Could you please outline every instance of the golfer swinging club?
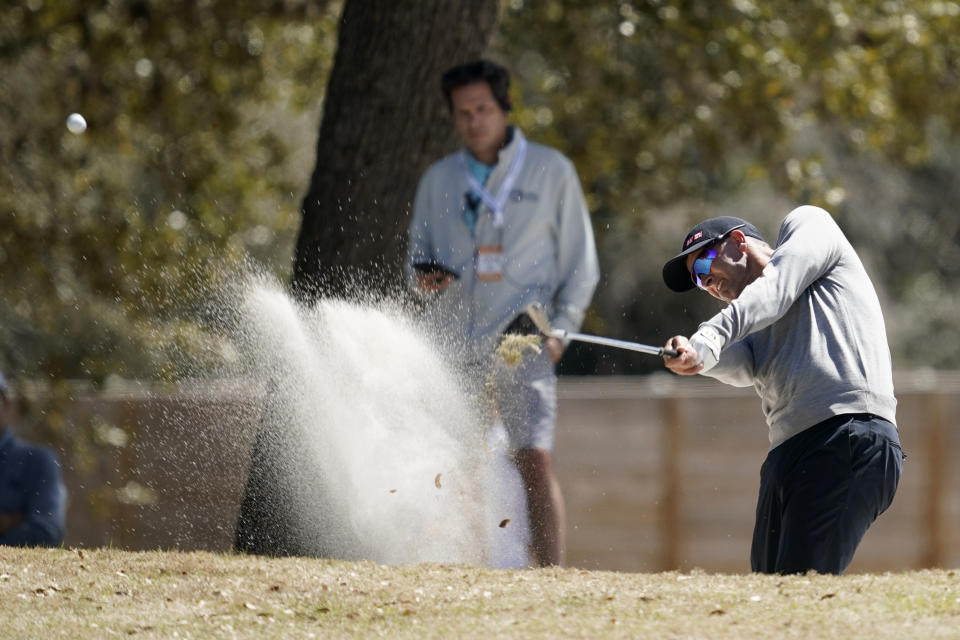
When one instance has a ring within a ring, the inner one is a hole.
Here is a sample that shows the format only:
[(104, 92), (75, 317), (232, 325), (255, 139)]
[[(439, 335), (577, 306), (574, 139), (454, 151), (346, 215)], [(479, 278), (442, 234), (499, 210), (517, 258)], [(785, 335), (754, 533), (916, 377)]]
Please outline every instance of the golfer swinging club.
[(680, 375), (702, 374), (735, 386), (755, 386), (769, 428), (770, 450), (762, 468), (751, 555), (751, 570), (766, 573), (842, 573), (848, 566), (861, 539), (874, 520), (891, 504), (901, 476), (903, 457), (897, 430), (890, 355), (878, 296), (856, 252), (828, 212), (815, 206), (802, 206), (791, 211), (782, 222), (775, 248), (766, 243), (754, 225), (737, 217), (714, 217), (695, 226), (684, 239), (681, 252), (663, 266), (664, 283), (678, 293), (699, 287), (728, 306), (701, 325), (691, 337), (675, 336), (665, 346), (678, 350), (678, 357), (665, 359), (666, 367)]

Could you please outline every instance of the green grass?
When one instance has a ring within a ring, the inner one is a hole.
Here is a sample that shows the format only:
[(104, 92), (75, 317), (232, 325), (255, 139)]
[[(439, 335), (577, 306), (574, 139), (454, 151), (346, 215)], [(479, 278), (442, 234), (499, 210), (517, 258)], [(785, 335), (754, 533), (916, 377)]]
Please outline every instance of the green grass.
[(0, 639), (141, 637), (146, 638), (498, 638), (829, 638), (833, 640), (852, 638), (960, 638), (960, 575), (944, 570), (841, 576), (774, 576), (691, 573), (633, 574), (572, 569), (500, 570), (450, 565), (383, 566), (371, 563), (299, 558), (267, 558), (229, 554), (100, 550), (48, 550), (0, 548), (0, 601), (3, 605)]

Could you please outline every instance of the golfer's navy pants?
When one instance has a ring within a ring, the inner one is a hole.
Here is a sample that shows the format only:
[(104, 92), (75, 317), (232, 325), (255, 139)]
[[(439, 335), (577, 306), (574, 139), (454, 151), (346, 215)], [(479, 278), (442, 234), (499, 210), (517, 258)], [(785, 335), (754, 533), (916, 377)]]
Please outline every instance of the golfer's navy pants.
[(761, 469), (761, 480), (751, 554), (752, 571), (767, 573), (802, 573), (812, 570), (822, 573), (840, 574), (847, 568), (861, 539), (874, 520), (891, 504), (901, 476), (903, 457), (896, 427), (888, 421), (871, 414), (847, 414), (833, 417), (801, 432), (771, 450)]

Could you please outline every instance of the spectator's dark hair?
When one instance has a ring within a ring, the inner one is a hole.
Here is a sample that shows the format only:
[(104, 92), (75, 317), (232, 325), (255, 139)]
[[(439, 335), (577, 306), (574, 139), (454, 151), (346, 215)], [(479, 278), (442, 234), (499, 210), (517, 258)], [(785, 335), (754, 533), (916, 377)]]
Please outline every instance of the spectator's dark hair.
[(484, 59), (480, 59), (453, 67), (444, 73), (441, 80), (442, 90), (447, 102), (448, 108), (452, 113), (453, 109), (451, 94), (454, 89), (478, 82), (486, 82), (490, 87), (493, 96), (503, 110), (509, 112), (512, 106), (509, 95), (510, 73), (503, 67)]

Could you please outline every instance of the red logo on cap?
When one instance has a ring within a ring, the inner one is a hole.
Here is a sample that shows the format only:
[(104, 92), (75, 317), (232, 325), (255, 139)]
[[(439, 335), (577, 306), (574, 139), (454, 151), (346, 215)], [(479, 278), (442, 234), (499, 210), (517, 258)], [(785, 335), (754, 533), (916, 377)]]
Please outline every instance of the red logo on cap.
[(695, 241), (702, 237), (703, 233), (702, 231), (698, 231), (687, 239), (685, 244), (685, 248)]

